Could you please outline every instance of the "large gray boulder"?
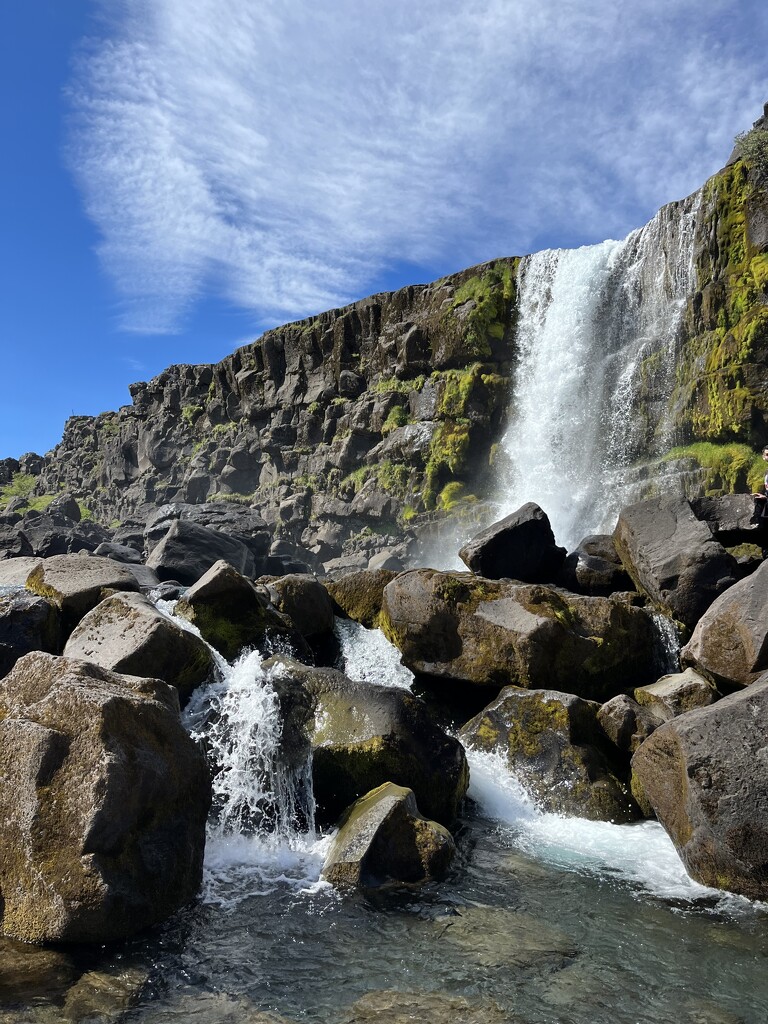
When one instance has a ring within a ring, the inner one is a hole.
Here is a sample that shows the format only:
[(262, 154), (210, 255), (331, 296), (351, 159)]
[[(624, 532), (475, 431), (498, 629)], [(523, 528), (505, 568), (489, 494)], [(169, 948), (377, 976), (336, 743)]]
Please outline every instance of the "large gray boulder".
[(597, 714), (597, 719), (604, 733), (619, 751), (630, 754), (634, 753), (645, 739), (668, 718), (660, 718), (648, 707), (644, 707), (626, 694), (619, 694), (602, 705)]
[(638, 810), (602, 747), (604, 740), (596, 718), (600, 705), (569, 694), (546, 690), (526, 690), (511, 687), (503, 689), (497, 699), (464, 726), (458, 734), (465, 745), (484, 751), (503, 753), (512, 772), (518, 776), (543, 810), (597, 820), (625, 822), (638, 816)]
[(566, 555), (565, 549), (557, 546), (548, 517), (538, 505), (529, 501), (515, 512), (476, 535), (460, 550), (459, 555), (470, 570), (483, 577), (494, 579), (509, 578), (531, 583), (556, 581)]
[(45, 559), (32, 569), (26, 580), (26, 589), (48, 599), (60, 610), (63, 638), (68, 636), (83, 616), (113, 591), (137, 592), (139, 588), (138, 582), (129, 570), (110, 559), (90, 556), (62, 555)]
[(311, 654), (303, 637), (289, 620), (272, 607), (264, 590), (257, 587), (225, 561), (218, 561), (190, 588), (176, 606), (176, 614), (195, 625), (205, 639), (227, 660), (232, 660), (246, 648), (256, 648), (266, 654), (275, 649), (289, 648), (300, 656), (311, 659)]
[(28, 942), (102, 943), (122, 939), (169, 916), (196, 896), (201, 879), (206, 817), (210, 803), (210, 785), (205, 757), (180, 724), (176, 691), (161, 681), (114, 674), (85, 662), (33, 652), (21, 659), (0, 683), (0, 787), (0, 889), (3, 895), (2, 932)]
[(109, 540), (110, 534), (106, 528), (92, 521), (75, 522), (67, 515), (50, 507), (44, 512), (31, 510), (23, 514), (23, 519), (18, 528), (24, 539), (24, 554), (38, 555), (47, 558), (55, 555), (70, 554), (81, 551), (92, 552), (102, 543)]
[(64, 649), (65, 657), (85, 660), (109, 670), (130, 675), (159, 678), (178, 690), (181, 704), (186, 704), (192, 691), (214, 673), (213, 657), (207, 644), (196, 635), (180, 626), (157, 608), (142, 594), (126, 593), (111, 596), (92, 609), (80, 622), (71, 635)]
[(328, 635), (334, 631), (334, 607), (327, 590), (314, 576), (303, 574), (290, 574), (268, 582), (267, 586), (272, 602), (279, 612), (286, 616), (305, 638), (312, 639)]
[(716, 598), (739, 578), (739, 570), (735, 560), (713, 537), (708, 525), (696, 518), (688, 501), (683, 498), (664, 497), (637, 503), (622, 510), (613, 536), (617, 550), (626, 569), (638, 588), (647, 595), (663, 611), (692, 629)]
[(402, 661), (408, 668), (436, 684), (443, 680), (496, 688), (513, 685), (529, 688), (555, 688), (592, 699), (604, 699), (634, 684), (638, 685), (656, 677), (654, 656), (655, 644), (652, 621), (644, 611), (619, 598), (578, 596), (542, 585), (522, 584), (507, 580), (486, 580), (469, 574), (420, 569), (398, 575), (385, 587), (380, 625), (390, 640), (402, 652)]
[(47, 600), (24, 591), (16, 591), (6, 595), (0, 594), (0, 676), (5, 675), (20, 657), (35, 650), (58, 653), (60, 637), (59, 611)]
[[(199, 504), (190, 504), (179, 502), (167, 504), (153, 510), (147, 519), (143, 539), (148, 555), (163, 538), (174, 521), (179, 520), (191, 523), (229, 536), (243, 544), (250, 550), (257, 563), (266, 555), (271, 541), (271, 534), (266, 523), (256, 510), (233, 502), (218, 501)], [(119, 539), (121, 531), (117, 531), (115, 539)]]
[(639, 747), (632, 760), (633, 773), (662, 825), (670, 835), (688, 871), (698, 882), (760, 900), (768, 899), (768, 774), (765, 768), (768, 757), (768, 674), (758, 681), (708, 707), (690, 711), (662, 725)]
[(308, 694), (316, 712), (310, 724), (313, 783), (319, 819), (334, 822), (348, 806), (371, 790), (389, 781), (413, 790), (419, 807), (426, 816), (448, 826), (453, 822), (468, 785), (468, 769), (464, 751), (460, 743), (437, 726), (424, 702), (403, 689), (350, 680), (340, 672), (330, 669), (307, 667), (290, 658), (276, 657), (264, 663), (265, 669), (273, 669), (284, 689), (291, 685)]
[(716, 687), (706, 678), (691, 668), (682, 672), (665, 675), (655, 682), (635, 689), (633, 695), (636, 702), (643, 707), (648, 709), (660, 719), (665, 721), (700, 707), (708, 706), (720, 697)]
[(750, 685), (768, 668), (768, 561), (764, 561), (752, 575), (738, 582), (719, 597), (707, 610), (697, 624), (689, 642), (681, 652), (681, 663), (694, 667), (728, 689)]
[(225, 561), (240, 573), (251, 578), (256, 574), (256, 562), (250, 549), (239, 540), (228, 535), (188, 521), (179, 519), (172, 522), (168, 530), (147, 558), (146, 564), (156, 571), (161, 580), (177, 580), (186, 585), (193, 585), (219, 560)]
[(420, 814), (412, 790), (387, 782), (356, 801), (345, 813), (336, 836), (323, 864), (322, 876), (334, 885), (346, 887), (375, 887), (394, 882), (416, 884), (443, 878), (455, 854), (455, 845), (449, 831), (437, 822), (430, 821)]

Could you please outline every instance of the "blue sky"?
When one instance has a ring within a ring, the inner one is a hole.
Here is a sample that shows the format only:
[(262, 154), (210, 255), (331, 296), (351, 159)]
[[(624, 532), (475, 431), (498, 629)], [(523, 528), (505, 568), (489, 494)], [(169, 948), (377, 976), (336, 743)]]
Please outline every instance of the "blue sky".
[(608, 0), (337, 0), (331, 5), (292, 0), (8, 0), (0, 6), (2, 285), (0, 296), (0, 457), (53, 447), (69, 414), (93, 414), (129, 403), (128, 383), (149, 378), (171, 363), (215, 361), (267, 327), (381, 290), (432, 278), (493, 257), (621, 237), (650, 218), (659, 206), (693, 191), (727, 159), (735, 132), (749, 127), (767, 99), (768, 14), (764, 2), (640, 0), (630, 5)]

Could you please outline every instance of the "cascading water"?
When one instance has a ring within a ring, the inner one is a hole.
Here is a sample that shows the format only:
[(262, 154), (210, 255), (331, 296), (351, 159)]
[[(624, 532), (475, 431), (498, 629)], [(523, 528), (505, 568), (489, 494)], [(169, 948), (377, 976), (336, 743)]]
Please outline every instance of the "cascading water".
[[(682, 202), (664, 208), (650, 223), (620, 242), (610, 241), (573, 250), (546, 250), (522, 259), (518, 274), (517, 367), (512, 395), (510, 424), (502, 443), (510, 467), (499, 496), (502, 516), (533, 500), (548, 513), (558, 541), (572, 548), (584, 534), (613, 528), (617, 511), (632, 498), (627, 469), (637, 458), (669, 448), (671, 430), (663, 412), (674, 382), (674, 358), (685, 305), (692, 292), (694, 231), (700, 197), (699, 193)], [(637, 401), (642, 394), (645, 408), (641, 416)]]

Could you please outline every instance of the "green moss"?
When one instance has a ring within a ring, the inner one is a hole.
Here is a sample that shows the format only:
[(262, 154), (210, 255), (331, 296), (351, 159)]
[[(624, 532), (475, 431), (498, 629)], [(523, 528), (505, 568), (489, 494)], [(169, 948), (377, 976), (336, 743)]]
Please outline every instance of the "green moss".
[(395, 377), (383, 378), (368, 388), (371, 393), (378, 394), (382, 394), (397, 393), (407, 395), (414, 391), (419, 393), (423, 388), (427, 378), (423, 374), (417, 377), (409, 380), (401, 380)]
[(403, 426), (408, 423), (408, 413), (404, 407), (399, 405), (393, 407), (389, 412), (382, 426), (382, 434), (385, 436), (393, 430)]
[(315, 416), (319, 415), (322, 410), (321, 402), (314, 401), (307, 406), (307, 411), (309, 415)]
[(437, 502), (437, 495), (447, 483), (467, 469), (467, 459), (470, 448), (470, 426), (468, 422), (444, 421), (437, 426), (432, 438), (429, 455), (425, 469), (425, 486), (422, 498), (426, 509), (435, 509)]
[(21, 472), (17, 472), (13, 474), (11, 481), (0, 488), (0, 502), (4, 505), (8, 503), (12, 498), (17, 497), (29, 498), (35, 486), (37, 479), (35, 476)]
[(226, 423), (217, 424), (210, 430), (210, 436), (219, 439), (235, 432), (237, 428), (237, 424), (233, 422), (228, 422)]
[(705, 472), (705, 488), (708, 493), (730, 493), (756, 490), (763, 482), (765, 467), (760, 453), (756, 453), (748, 445), (737, 443), (718, 444), (710, 442), (698, 442), (687, 446), (674, 447), (664, 457), (665, 461), (684, 458), (694, 459)]
[(467, 492), (465, 484), (459, 481), (452, 481), (445, 486), (440, 492), (436, 500), (436, 507), (442, 511), (449, 512), (453, 511), (459, 506), (477, 502), (476, 496)]
[(204, 410), (203, 406), (196, 404), (190, 404), (182, 407), (181, 413), (183, 421), (191, 426), (192, 426), (199, 416), (203, 414)]
[(482, 276), (472, 276), (457, 289), (451, 308), (453, 315), (468, 303), (473, 304), (468, 313), (463, 312), (465, 330), (465, 349), (468, 357), (488, 358), (492, 352), (492, 341), (502, 339), (510, 324), (515, 295), (514, 267), (508, 264), (501, 267), (493, 267), (485, 271)]
[(218, 492), (208, 496), (207, 501), (212, 502), (218, 501), (235, 503), (241, 505), (250, 506), (254, 498), (254, 493), (248, 494), (234, 492), (232, 493), (224, 493)]

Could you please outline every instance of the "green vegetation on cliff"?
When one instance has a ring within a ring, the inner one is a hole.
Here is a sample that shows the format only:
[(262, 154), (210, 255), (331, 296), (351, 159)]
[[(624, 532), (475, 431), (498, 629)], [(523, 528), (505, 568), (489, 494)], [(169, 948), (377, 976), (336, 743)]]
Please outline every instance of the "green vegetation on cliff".
[(690, 458), (696, 461), (705, 472), (704, 485), (706, 493), (712, 495), (737, 492), (755, 491), (762, 485), (765, 472), (765, 467), (760, 453), (756, 453), (749, 445), (738, 443), (717, 444), (710, 442), (698, 442), (687, 446), (674, 447), (665, 457), (666, 460)]

